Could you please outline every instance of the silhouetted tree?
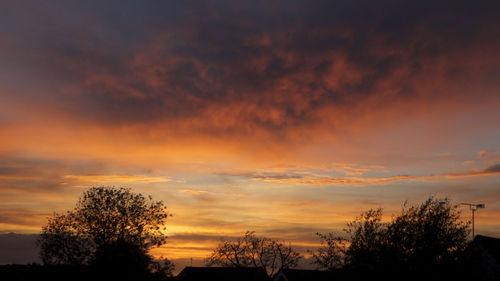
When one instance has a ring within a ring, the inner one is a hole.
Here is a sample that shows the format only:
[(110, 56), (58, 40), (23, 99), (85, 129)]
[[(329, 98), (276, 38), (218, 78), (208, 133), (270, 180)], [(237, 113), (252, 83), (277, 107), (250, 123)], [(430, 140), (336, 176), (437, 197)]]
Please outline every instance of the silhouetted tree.
[(244, 238), (238, 238), (233, 241), (224, 240), (220, 242), (211, 254), (207, 259), (207, 266), (218, 265), (226, 267), (246, 267), (251, 265), (251, 261), (249, 255), (247, 254), (248, 250), (248, 245), (247, 238), (252, 232), (246, 232)]
[(460, 220), (458, 206), (450, 203), (449, 199), (439, 199), (431, 197), (420, 205), (410, 206), (405, 203), (399, 216), (395, 217), (388, 223), (382, 223), (382, 210), (378, 209), (365, 212), (347, 225), (346, 233), (351, 238), (346, 242), (343, 238), (337, 237), (332, 234), (319, 235), (322, 240), (323, 244), (313, 255), (313, 263), (322, 268), (331, 270), (336, 269), (343, 265), (343, 268), (364, 276), (376, 274), (380, 274), (410, 278), (420, 278), (424, 276), (433, 279), (439, 278), (453, 271), (467, 245), (467, 237), (469, 233), (469, 224)]
[(167, 258), (161, 257), (159, 259), (152, 261), (149, 265), (149, 269), (151, 273), (159, 279), (162, 280), (168, 278), (173, 277), (173, 272), (175, 268), (174, 264), (169, 260)]
[(293, 250), (291, 246), (286, 246), (281, 242), (267, 238), (254, 236), (254, 232), (247, 231), (244, 236), (233, 241), (222, 241), (207, 259), (207, 266), (216, 265), (234, 267), (264, 267), (270, 276), (281, 269), (297, 267), (298, 262), (301, 257), (299, 253)]
[(401, 214), (397, 217), (388, 225), (386, 233), (387, 247), (393, 265), (397, 264), (400, 270), (414, 274), (423, 275), (427, 275), (431, 274), (435, 276), (440, 273), (445, 274), (454, 268), (467, 246), (468, 242), (468, 237), (470, 229), (469, 224), (460, 220), (460, 213), (457, 205), (452, 205), (448, 199), (442, 199), (430, 198), (423, 203), (417, 206), (409, 206), (405, 203)]
[(100, 246), (95, 252), (90, 264), (95, 276), (100, 276), (102, 280), (143, 280), (150, 276), (151, 273), (149, 267), (153, 260), (151, 256), (147, 254), (146, 249), (139, 247), (135, 244), (124, 240), (119, 240)]
[(159, 246), (165, 243), (167, 238), (163, 232), (166, 220), (169, 214), (163, 201), (153, 201), (150, 196), (146, 198), (141, 194), (137, 194), (126, 188), (100, 187), (95, 187), (86, 191), (79, 200), (74, 210), (48, 219), (48, 224), (42, 228), (42, 232), (37, 242), (40, 247), (40, 255), (44, 264), (58, 264), (91, 265), (95, 268), (101, 268), (125, 267), (137, 273), (149, 268), (155, 261), (146, 253), (152, 246)]
[(350, 237), (350, 244), (346, 251), (345, 261), (345, 265), (349, 267), (355, 268), (357, 272), (380, 270), (383, 270), (384, 258), (386, 256), (387, 236), (387, 224), (382, 223), (382, 209), (379, 208), (374, 210), (372, 209), (362, 213), (362, 214), (353, 221), (347, 224), (345, 231)]
[(54, 215), (54, 217), (48, 219), (48, 225), (43, 227), (37, 243), (40, 248), (40, 256), (43, 263), (52, 265), (61, 264), (68, 264), (75, 265), (88, 264), (93, 256), (93, 252), (96, 248), (96, 244), (88, 237), (80, 235), (75, 226), (76, 222), (73, 214), (68, 212), (66, 215)]
[(347, 250), (347, 246), (348, 240), (345, 239), (339, 236), (336, 236), (332, 233), (323, 234), (319, 233), (315, 233), (320, 239), (321, 245), (316, 252), (309, 251), (312, 255), (312, 264), (315, 264), (318, 269), (329, 270), (331, 271), (337, 269), (342, 268), (345, 264), (345, 254)]

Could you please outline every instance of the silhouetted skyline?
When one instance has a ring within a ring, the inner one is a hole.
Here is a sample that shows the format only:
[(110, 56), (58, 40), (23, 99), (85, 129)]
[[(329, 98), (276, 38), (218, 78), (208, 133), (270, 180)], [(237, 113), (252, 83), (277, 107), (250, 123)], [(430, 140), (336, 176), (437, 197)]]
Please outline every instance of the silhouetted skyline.
[[(52, 213), (71, 209), (81, 192), (92, 186), (124, 186), (164, 201), (173, 215), (167, 224), (168, 244), (153, 254), (184, 261), (204, 259), (221, 237), (232, 239), (251, 229), (267, 237), (289, 240), (300, 250), (319, 244), (315, 232), (339, 231), (362, 210), (381, 207), (387, 215), (399, 213), (402, 201), (419, 202), (432, 195), (451, 198), (452, 202), (486, 203), (486, 208), (477, 211), (475, 233), (500, 238), (500, 78), (499, 1), (438, 1), (198, 1), (58, 1), (2, 1), (0, 11), (0, 233), (36, 234)], [(463, 220), (471, 219), (468, 209), (463, 207)]]

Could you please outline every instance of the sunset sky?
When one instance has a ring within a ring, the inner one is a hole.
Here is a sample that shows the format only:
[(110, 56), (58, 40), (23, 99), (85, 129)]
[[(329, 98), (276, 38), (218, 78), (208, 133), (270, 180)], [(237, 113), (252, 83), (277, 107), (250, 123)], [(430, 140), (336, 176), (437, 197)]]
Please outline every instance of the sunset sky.
[[(317, 246), (316, 232), (341, 231), (345, 224), (367, 209), (382, 207), (388, 220), (401, 209), (403, 202), (418, 203), (431, 196), (448, 197), (454, 202), (486, 203), (477, 215), (475, 232), (500, 238), (500, 11), (500, 1), (122, 1), (59, 1), (1, 1), (0, 9), (0, 233), (37, 234), (50, 215), (72, 209), (81, 193), (91, 186), (124, 186), (165, 202), (173, 215), (167, 223), (168, 244), (155, 253), (174, 259), (203, 259), (220, 237), (236, 237), (247, 231), (292, 242), (300, 250)], [(464, 220), (469, 219), (468, 208), (462, 207)]]

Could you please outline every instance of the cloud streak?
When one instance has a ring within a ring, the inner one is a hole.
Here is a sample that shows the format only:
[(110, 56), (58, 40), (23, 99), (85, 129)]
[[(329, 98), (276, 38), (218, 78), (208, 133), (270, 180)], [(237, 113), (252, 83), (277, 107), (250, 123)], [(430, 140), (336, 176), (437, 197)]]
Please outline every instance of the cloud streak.
[(63, 179), (66, 180), (82, 182), (87, 182), (100, 184), (119, 183), (131, 183), (129, 182), (138, 183), (151, 183), (168, 182), (172, 180), (170, 178), (162, 177), (139, 176), (137, 175), (128, 175), (123, 175), (67, 175), (63, 176)]
[[(496, 176), (500, 175), (500, 164), (495, 164), (495, 165), (488, 167), (481, 171), (474, 171), (459, 173), (446, 173), (434, 175), (400, 175), (384, 177), (335, 177), (319, 174), (313, 174), (308, 172), (302, 173), (293, 172), (287, 173), (270, 173), (248, 172), (232, 172), (218, 173), (219, 175), (240, 177), (249, 178), (258, 181), (262, 181), (280, 184), (290, 184), (313, 185), (374, 185), (387, 184), (394, 181), (400, 181), (421, 180), (445, 178), (451, 179), (456, 178), (479, 177)], [(349, 175), (351, 172), (347, 172)]]

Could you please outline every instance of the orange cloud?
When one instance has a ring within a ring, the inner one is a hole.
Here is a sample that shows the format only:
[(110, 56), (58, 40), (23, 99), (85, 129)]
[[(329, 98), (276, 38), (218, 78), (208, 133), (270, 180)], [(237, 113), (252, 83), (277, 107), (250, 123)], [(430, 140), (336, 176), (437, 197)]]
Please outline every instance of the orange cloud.
[(90, 182), (99, 184), (118, 183), (149, 183), (168, 182), (172, 180), (170, 178), (162, 177), (136, 176), (138, 175), (66, 175), (62, 177), (65, 181), (67, 179), (72, 181), (85, 182)]
[[(385, 184), (396, 181), (422, 180), (436, 178), (457, 178), (493, 176), (500, 175), (500, 169), (498, 164), (486, 168), (482, 171), (474, 171), (462, 173), (446, 173), (434, 175), (400, 175), (385, 177), (336, 177), (320, 174), (315, 174), (307, 171), (303, 172), (292, 171), (290, 172), (286, 171), (281, 173), (263, 172), (237, 172), (233, 173), (229, 172), (219, 174), (223, 175), (245, 177), (255, 180), (263, 181), (281, 184), (319, 185), (360, 185)], [(353, 175), (352, 168), (348, 167), (347, 175)], [(363, 172), (369, 169), (361, 169)]]

